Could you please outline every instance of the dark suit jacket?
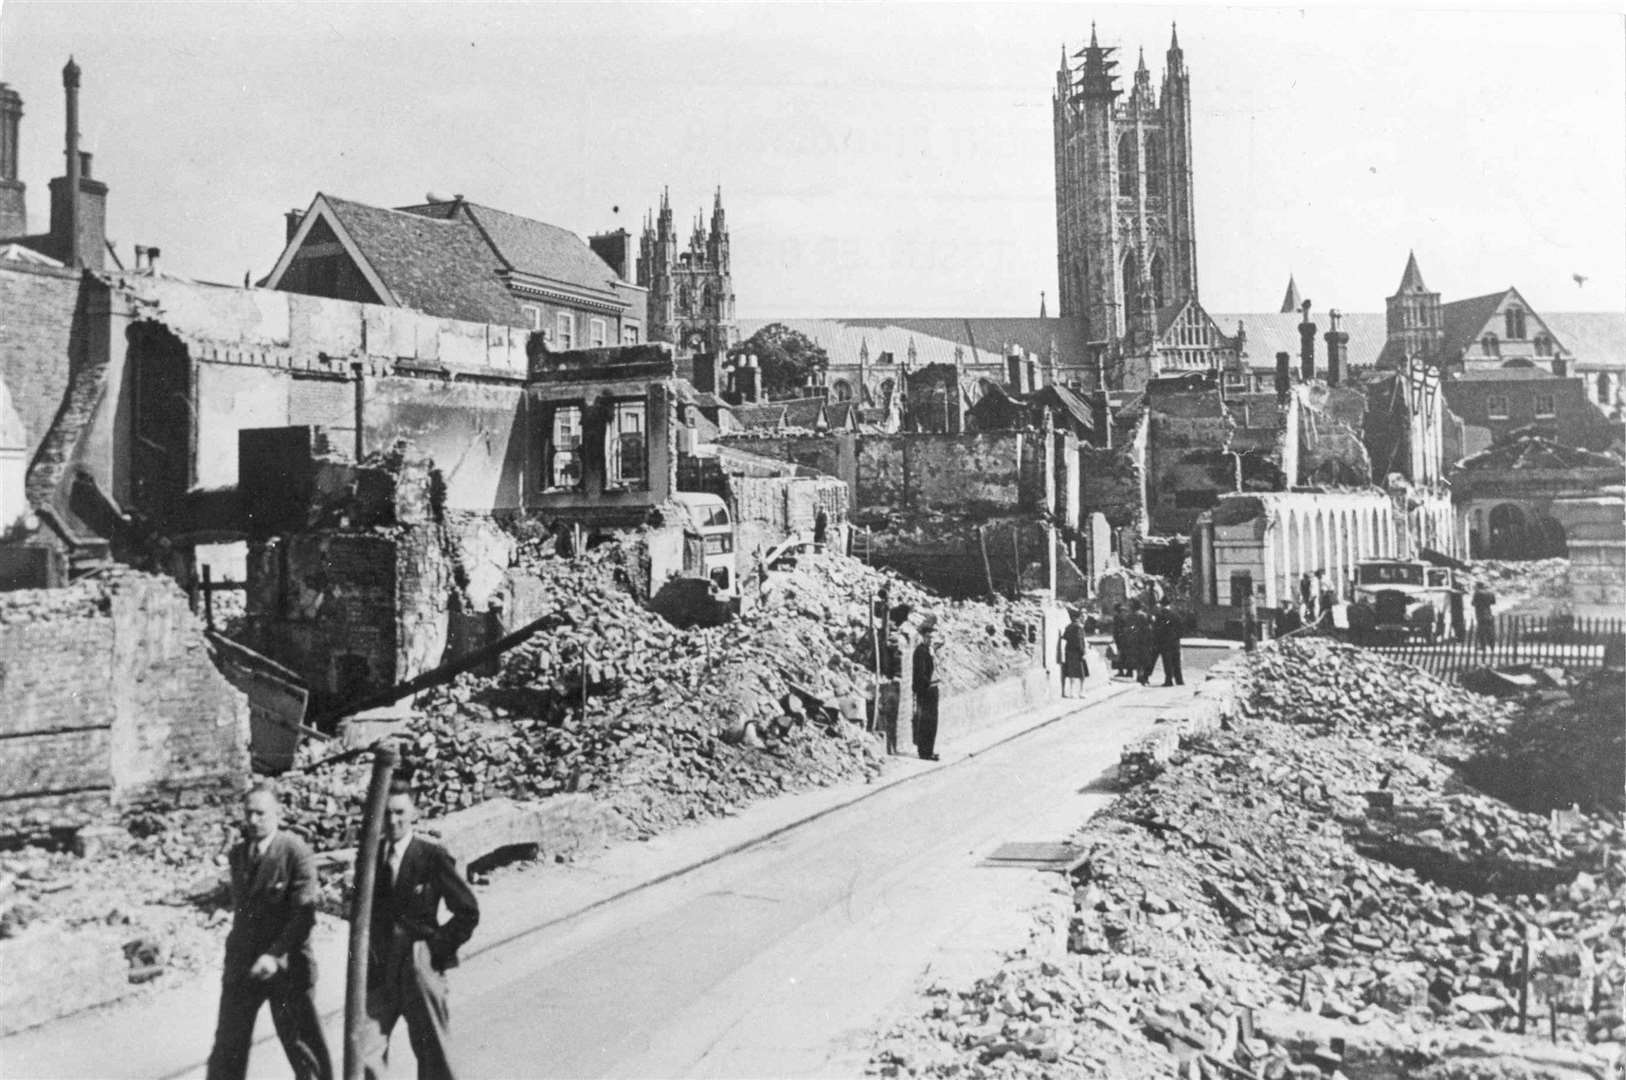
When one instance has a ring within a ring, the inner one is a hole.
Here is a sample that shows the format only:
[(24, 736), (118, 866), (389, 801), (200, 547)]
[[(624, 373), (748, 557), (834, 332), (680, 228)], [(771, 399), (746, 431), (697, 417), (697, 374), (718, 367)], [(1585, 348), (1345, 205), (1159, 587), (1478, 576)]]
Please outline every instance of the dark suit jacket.
[(929, 642), (922, 640), (916, 647), (913, 655), (912, 674), (912, 688), (917, 694), (937, 683), (935, 655)]
[[(480, 919), (477, 899), (459, 871), (451, 854), (442, 846), (415, 833), (402, 857), (399, 875), (388, 890), (382, 872), (376, 878), (371, 933), (369, 972), (382, 973), (382, 966), (391, 963), (418, 941), (426, 941), (433, 967), (442, 971), (458, 965), (457, 951), (470, 938)], [(451, 917), (443, 925), (439, 921), (439, 905), (444, 901)]]
[(251, 869), (251, 846), (246, 839), (233, 847), (229, 855), (231, 897), (234, 911), (233, 925), (227, 937), (224, 977), (227, 981), (244, 979), (258, 956), (269, 955), (282, 961), (285, 974), (297, 984), (310, 985), (314, 982), (314, 964), (310, 936), (315, 920), (318, 880), (312, 853), (304, 841), (283, 829), (273, 835), (265, 856)]

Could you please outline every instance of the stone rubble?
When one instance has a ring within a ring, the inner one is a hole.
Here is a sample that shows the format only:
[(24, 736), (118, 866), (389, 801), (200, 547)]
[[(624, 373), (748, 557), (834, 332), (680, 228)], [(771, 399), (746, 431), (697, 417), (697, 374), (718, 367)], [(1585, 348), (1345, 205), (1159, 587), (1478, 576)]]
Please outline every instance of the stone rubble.
[[(1626, 869), (1619, 864), (1626, 839), (1618, 814), (1529, 814), (1465, 785), (1449, 763), (1507, 727), (1513, 709), (1444, 684), (1408, 667), (1319, 640), (1268, 647), (1247, 660), (1230, 729), (1190, 736), (1162, 774), (1127, 791), (1073, 840), (1089, 854), (1072, 878), (1066, 942), (1033, 950), (968, 989), (933, 988), (929, 1015), (887, 1035), (871, 1062), (879, 1075), (1296, 1077), (1301, 1076), (1614, 1076), (1626, 1041)], [(1524, 1036), (1519, 1035), (1525, 942), (1532, 958)]]

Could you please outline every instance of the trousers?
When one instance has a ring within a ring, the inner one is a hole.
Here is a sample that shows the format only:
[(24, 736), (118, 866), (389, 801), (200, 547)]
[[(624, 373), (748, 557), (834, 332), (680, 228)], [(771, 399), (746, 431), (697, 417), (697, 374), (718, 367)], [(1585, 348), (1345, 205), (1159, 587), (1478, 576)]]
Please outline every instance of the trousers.
[(368, 984), (366, 996), (366, 1018), (361, 1040), (364, 1076), (369, 1080), (382, 1080), (387, 1074), (389, 1039), (397, 1022), (403, 1018), (407, 1024), (409, 1043), (417, 1060), (418, 1080), (454, 1080), (456, 1075), (449, 1056), (449, 1001), (446, 975), (431, 966), (427, 945), (420, 941), (412, 943), (409, 950), (403, 949)]
[(260, 982), (244, 976), (223, 980), (215, 1037), (206, 1072), (207, 1080), (241, 1080), (246, 1076), (254, 1029), (260, 1008), (269, 1000), (274, 1027), (297, 1080), (332, 1080), (333, 1068), (314, 1000), (314, 988), (293, 983), (284, 973)]
[(934, 754), (938, 728), (939, 686), (935, 685), (915, 690), (915, 742), (920, 756), (928, 757)]

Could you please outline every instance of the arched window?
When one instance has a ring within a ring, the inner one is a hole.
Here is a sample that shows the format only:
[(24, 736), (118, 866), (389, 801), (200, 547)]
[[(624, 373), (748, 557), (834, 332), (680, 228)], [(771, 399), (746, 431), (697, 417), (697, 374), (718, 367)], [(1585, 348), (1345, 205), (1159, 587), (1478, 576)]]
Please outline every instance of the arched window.
[(837, 379), (831, 385), (831, 397), (838, 402), (847, 402), (853, 400), (853, 390), (851, 384), (843, 379)]
[(709, 284), (703, 288), (701, 314), (711, 313), (713, 305), (713, 293)]
[(1494, 333), (1486, 333), (1481, 340), (1481, 346), (1482, 350), (1487, 357), (1499, 357), (1500, 353), (1499, 346), (1499, 340)]
[(1506, 337), (1510, 340), (1523, 340), (1525, 336), (1526, 326), (1524, 309), (1516, 307), (1509, 307), (1505, 313), (1505, 321)]
[(1155, 135), (1147, 136), (1144, 146), (1146, 189), (1148, 195), (1162, 195), (1164, 188), (1164, 162), (1162, 152), (1161, 139)]
[(1169, 302), (1165, 287), (1164, 261), (1160, 253), (1154, 255), (1150, 264), (1150, 284), (1154, 305), (1161, 310)]
[(1553, 341), (1547, 334), (1539, 334), (1534, 341), (1534, 353), (1539, 357), (1550, 357), (1553, 353)]
[(686, 313), (690, 311), (692, 296), (690, 289), (687, 285), (682, 285), (679, 290), (678, 305), (679, 311)]
[(895, 381), (889, 378), (882, 381), (879, 387), (880, 397), (880, 403), (883, 408), (890, 408), (892, 404), (895, 388)]
[(1137, 150), (1134, 132), (1128, 132), (1121, 137), (1118, 144), (1118, 178), (1119, 194), (1123, 196), (1133, 196), (1137, 194)]

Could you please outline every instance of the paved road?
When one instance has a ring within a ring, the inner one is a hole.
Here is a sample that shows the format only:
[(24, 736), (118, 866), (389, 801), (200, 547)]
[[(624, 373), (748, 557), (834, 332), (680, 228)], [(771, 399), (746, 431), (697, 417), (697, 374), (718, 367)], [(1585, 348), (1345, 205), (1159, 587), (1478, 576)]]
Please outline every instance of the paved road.
[[(494, 918), (482, 933), (551, 919), (547, 925), (472, 956), (452, 976), (453, 1023), (464, 1075), (478, 1077), (697, 1076), (821, 1076), (861, 1074), (875, 1026), (904, 1007), (923, 973), (965, 977), (985, 969), (991, 955), (1025, 941), (1029, 910), (1059, 883), (1054, 874), (979, 866), (1004, 841), (1061, 840), (1112, 796), (1100, 780), (1114, 768), (1121, 745), (1193, 691), (1116, 684), (1107, 699), (971, 756), (925, 771), (922, 762), (902, 761), (898, 767), (916, 775), (845, 806), (840, 791), (813, 791), (644, 845), (626, 845), (563, 875), (518, 878), (481, 893)], [(152, 1001), (0, 1041), (0, 1076), (182, 1075), (206, 1052), (215, 996), (212, 980), (200, 979)], [(735, 853), (593, 908), (570, 897), (608, 896), (694, 861), (684, 853), (706, 837), (762, 835), (775, 816), (790, 824), (808, 801), (838, 808)], [(263, 1014), (250, 1074), (268, 1079), (290, 1075)], [(1223, 651), (1187, 651), (1187, 671), (1194, 685)], [(395, 1075), (413, 1075), (404, 1029), (397, 1032)], [(325, 969), (330, 1008), (343, 998), (337, 962)], [(343, 1045), (337, 1012), (329, 1013), (329, 1043), (338, 1058)]]
[[(1120, 746), (1190, 689), (1133, 690), (975, 757), (891, 789), (746, 852), (560, 927), (525, 938), (475, 972), (461, 973), (456, 1016), (470, 1073), (483, 1076), (824, 1076), (861, 1074), (871, 1030), (928, 968), (952, 964), (957, 950), (976, 952), (1023, 941), (1023, 912), (1056, 882), (1051, 874), (978, 866), (1005, 840), (1060, 840), (1109, 797), (1091, 786), (1115, 765)], [(1192, 674), (1200, 676), (1202, 654), (1193, 654)]]

